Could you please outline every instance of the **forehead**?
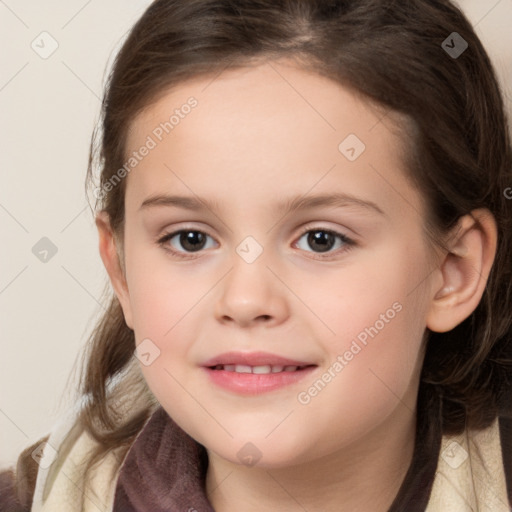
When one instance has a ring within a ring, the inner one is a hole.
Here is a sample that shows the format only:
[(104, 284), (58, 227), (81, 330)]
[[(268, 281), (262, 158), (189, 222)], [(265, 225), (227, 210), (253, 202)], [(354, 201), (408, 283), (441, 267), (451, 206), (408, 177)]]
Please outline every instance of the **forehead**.
[(227, 70), (220, 74), (188, 80), (170, 89), (133, 121), (126, 144), (127, 156), (145, 145), (150, 138), (153, 147), (129, 176), (140, 195), (154, 193), (156, 187), (183, 187), (186, 183), (179, 183), (180, 176), (196, 189), (222, 200), (219, 190), (229, 193), (229, 185), (242, 180), (253, 194), (289, 189), (305, 193), (304, 186), (311, 188), (320, 180), (327, 189), (334, 183), (350, 188), (355, 174), (378, 191), (382, 191), (386, 173), (398, 174), (403, 167), (402, 150), (404, 142), (398, 131), (397, 116), (387, 114), (340, 84), (318, 74), (299, 68), (288, 60), (263, 63), (252, 67)]
[[(385, 112), (358, 95), (336, 82), (309, 70), (298, 67), (294, 61), (283, 59), (256, 64), (251, 67), (228, 69), (216, 74), (196, 77), (177, 84), (160, 95), (158, 101), (152, 103), (132, 121), (127, 142), (127, 147), (135, 147), (148, 133), (152, 133), (162, 123), (171, 120), (173, 138), (192, 133), (207, 142), (213, 135), (235, 137), (243, 137), (247, 132), (256, 131), (260, 140), (266, 138), (281, 144), (301, 136), (310, 138), (314, 133), (318, 133), (320, 139), (329, 134), (327, 142), (340, 137), (348, 128), (364, 139), (380, 120)], [(289, 122), (288, 132), (276, 137), (283, 122)], [(193, 98), (198, 105), (190, 110), (186, 105)]]

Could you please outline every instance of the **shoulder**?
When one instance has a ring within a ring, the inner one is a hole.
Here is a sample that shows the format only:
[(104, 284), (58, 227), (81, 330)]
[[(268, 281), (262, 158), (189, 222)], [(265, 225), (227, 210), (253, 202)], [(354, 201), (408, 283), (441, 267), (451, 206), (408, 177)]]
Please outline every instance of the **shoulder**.
[(28, 446), (19, 454), (15, 466), (0, 469), (0, 511), (19, 512), (31, 511), (35, 501), (39, 502), (49, 475), (52, 470), (53, 460), (63, 442), (69, 438), (70, 433), (76, 430), (77, 411), (80, 404), (76, 404), (60, 415), (48, 434)]
[(459, 435), (443, 436), (435, 478), (427, 510), (429, 512), (446, 512), (467, 510), (469, 505), (472, 510), (492, 510), (498, 512), (507, 512), (511, 510), (510, 492), (511, 488), (510, 459), (511, 455), (510, 418), (500, 416), (494, 420), (489, 427), (479, 430), (467, 430)]
[(30, 512), (39, 466), (35, 459), (32, 455), (42, 444), (46, 442), (49, 436), (45, 436), (23, 450), (19, 456), (17, 462), (16, 467), (7, 468), (0, 471), (0, 510), (14, 512)]
[[(29, 512), (34, 509), (47, 511), (62, 510), (73, 512), (86, 509), (103, 510), (100, 505), (113, 502), (117, 472), (120, 467), (126, 447), (109, 452), (95, 469), (87, 470), (88, 458), (98, 444), (83, 428), (77, 421), (70, 428), (65, 424), (53, 430), (46, 436), (24, 449), (18, 458), (16, 466), (0, 470), (0, 512)], [(83, 487), (74, 483), (79, 481), (83, 483)]]

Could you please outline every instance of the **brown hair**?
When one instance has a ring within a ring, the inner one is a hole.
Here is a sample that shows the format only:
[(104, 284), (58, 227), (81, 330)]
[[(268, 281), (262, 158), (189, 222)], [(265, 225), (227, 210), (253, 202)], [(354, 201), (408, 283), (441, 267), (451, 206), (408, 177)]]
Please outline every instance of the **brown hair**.
[[(499, 415), (510, 414), (511, 369), (512, 359), (511, 321), (512, 299), (512, 203), (503, 193), (512, 183), (512, 155), (506, 115), (496, 76), (486, 52), (465, 16), (447, 0), (409, 0), (405, 2), (382, 0), (158, 0), (152, 3), (130, 32), (115, 60), (103, 98), (101, 123), (92, 136), (88, 178), (93, 187), (95, 165), (101, 169), (100, 187), (104, 187), (126, 161), (125, 144), (131, 121), (171, 87), (193, 77), (219, 74), (223, 69), (249, 65), (256, 60), (293, 57), (304, 66), (353, 89), (388, 111), (400, 113), (414, 127), (406, 158), (407, 169), (427, 202), (429, 214), (425, 222), (438, 241), (462, 216), (478, 208), (489, 208), (498, 223), (498, 252), (482, 299), (473, 314), (449, 333), (426, 332), (427, 345), (419, 393), (435, 399), (430, 414), (441, 414), (439, 427), (443, 433), (459, 433), (466, 428), (483, 429)], [(90, 463), (111, 448), (129, 445), (158, 405), (136, 368), (134, 335), (125, 323), (119, 301), (112, 295), (109, 306), (92, 335), (84, 363), (80, 394), (88, 397), (80, 420), (101, 445)], [(101, 196), (96, 206), (108, 212), (114, 232), (122, 239), (125, 179)], [(469, 44), (467, 50), (455, 59), (441, 45), (455, 31)], [(130, 385), (140, 397), (129, 418), (118, 413), (117, 406)]]

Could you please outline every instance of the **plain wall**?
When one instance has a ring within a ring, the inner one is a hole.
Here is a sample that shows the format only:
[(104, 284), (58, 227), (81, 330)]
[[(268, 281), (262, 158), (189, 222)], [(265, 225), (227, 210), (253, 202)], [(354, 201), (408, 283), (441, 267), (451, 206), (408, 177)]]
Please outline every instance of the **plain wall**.
[[(1, 158), (0, 219), (1, 223), (0, 306), (1, 336), (0, 379), (0, 467), (11, 466), (22, 449), (47, 434), (59, 416), (69, 404), (69, 396), (76, 382), (72, 372), (94, 320), (102, 310), (101, 296), (106, 278), (97, 249), (97, 238), (92, 214), (83, 191), (91, 133), (98, 117), (107, 63), (111, 62), (120, 41), (150, 2), (141, 0), (73, 1), (56, 0), (41, 2), (7, 0), (0, 3), (0, 38), (3, 50), (0, 71), (0, 122)], [(512, 1), (461, 0), (460, 4), (466, 11), (494, 61), (506, 92), (507, 107), (511, 109), (512, 87)], [(43, 55), (52, 49), (52, 37), (59, 45), (49, 58), (42, 58), (32, 47)], [(39, 36), (44, 30), (52, 36)]]

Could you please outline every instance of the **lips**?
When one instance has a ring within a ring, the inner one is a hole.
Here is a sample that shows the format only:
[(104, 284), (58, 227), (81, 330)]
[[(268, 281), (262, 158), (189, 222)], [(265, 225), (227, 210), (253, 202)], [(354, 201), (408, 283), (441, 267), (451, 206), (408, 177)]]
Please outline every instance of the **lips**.
[(228, 391), (244, 395), (257, 395), (297, 384), (317, 369), (318, 365), (307, 361), (288, 358), (274, 354), (262, 352), (245, 353), (239, 352), (230, 352), (219, 355), (204, 362), (201, 366), (212, 383)]
[(221, 366), (228, 371), (234, 371), (229, 368), (235, 366), (256, 368), (269, 366), (274, 368), (282, 366), (284, 370), (287, 367), (295, 367), (299, 368), (309, 366), (317, 366), (311, 362), (287, 358), (272, 353), (260, 352), (245, 353), (241, 352), (228, 352), (219, 355), (208, 360), (201, 364), (202, 366), (214, 369)]

